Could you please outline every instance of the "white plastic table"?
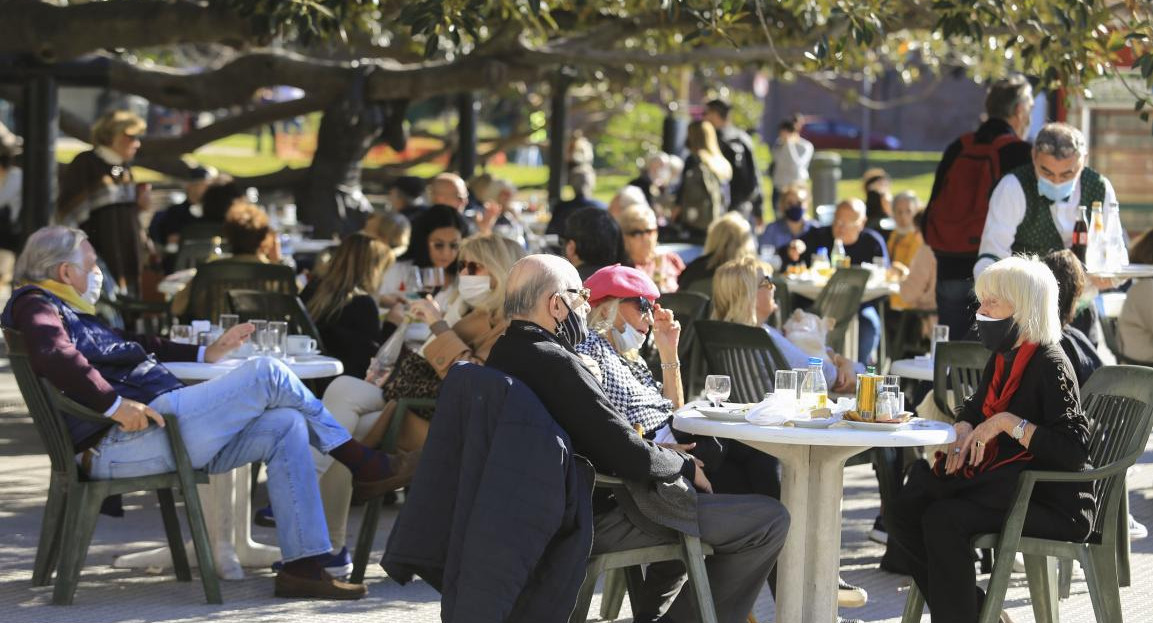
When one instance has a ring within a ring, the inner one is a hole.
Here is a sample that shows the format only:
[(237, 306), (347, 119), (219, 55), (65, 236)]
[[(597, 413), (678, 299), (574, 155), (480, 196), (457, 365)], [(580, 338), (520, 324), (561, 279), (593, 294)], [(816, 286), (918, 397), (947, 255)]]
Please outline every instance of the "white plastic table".
[(835, 623), (837, 615), (837, 584), (841, 538), (841, 508), (843, 492), (843, 471), (848, 458), (873, 447), (909, 447), (951, 443), (956, 438), (952, 427), (944, 423), (923, 421), (894, 431), (866, 431), (848, 428), (811, 429), (788, 426), (765, 426), (708, 419), (695, 411), (685, 410), (675, 416), (674, 427), (689, 433), (734, 439), (778, 458), (782, 467), (781, 500), (791, 515), (791, 527), (777, 564), (778, 577), (775, 621), (801, 623)]
[(933, 360), (927, 357), (922, 358), (908, 359), (893, 361), (890, 366), (888, 374), (897, 375), (903, 378), (930, 382), (934, 380), (934, 369)]
[[(281, 559), (279, 548), (253, 541), (251, 531), (251, 468), (247, 464), (226, 473), (210, 475), (210, 484), (198, 486), (219, 576), (224, 579), (236, 580), (244, 578), (243, 567), (266, 567)], [(242, 365), (246, 359), (226, 359), (216, 363), (168, 362), (164, 364), (176, 377), (187, 382), (201, 382), (222, 376)], [(301, 379), (326, 378), (339, 375), (344, 371), (340, 360), (324, 356), (315, 355), (286, 360), (287, 365)], [(114, 568), (164, 568), (172, 566), (170, 550), (166, 547), (120, 556), (113, 563)], [(196, 564), (191, 540), (185, 542), (191, 563)]]
[[(790, 295), (800, 295), (810, 299), (816, 300), (828, 282), (827, 280), (814, 280), (810, 278), (790, 277), (786, 279)], [(899, 294), (900, 288), (899, 284), (882, 280), (870, 280), (862, 296), (862, 304), (885, 298), (893, 294)], [(844, 352), (840, 354), (854, 361), (859, 360), (858, 353), (859, 345), (859, 320), (858, 315), (854, 313), (846, 334)], [(880, 351), (883, 356), (886, 342), (884, 323), (884, 312), (882, 307), (880, 315), (882, 320), (880, 331)]]

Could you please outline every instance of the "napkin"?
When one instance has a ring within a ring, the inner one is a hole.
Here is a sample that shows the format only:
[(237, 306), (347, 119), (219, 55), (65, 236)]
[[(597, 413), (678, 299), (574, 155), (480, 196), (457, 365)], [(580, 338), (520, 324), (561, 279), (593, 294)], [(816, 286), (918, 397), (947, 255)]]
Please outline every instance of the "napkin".
[(754, 424), (766, 426), (779, 425), (798, 416), (797, 407), (795, 399), (787, 400), (777, 394), (770, 394), (761, 402), (752, 407), (746, 415), (746, 421)]

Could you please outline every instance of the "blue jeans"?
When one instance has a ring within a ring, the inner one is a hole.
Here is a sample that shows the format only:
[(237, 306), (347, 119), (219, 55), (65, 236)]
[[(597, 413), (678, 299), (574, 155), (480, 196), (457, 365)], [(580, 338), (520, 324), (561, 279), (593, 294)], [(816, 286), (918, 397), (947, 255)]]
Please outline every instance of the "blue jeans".
[[(270, 357), (252, 360), (224, 376), (201, 384), (185, 387), (158, 397), (148, 405), (160, 413), (176, 416), (193, 467), (220, 474), (256, 460), (267, 464), (269, 493), (277, 525), (278, 542), (285, 561), (331, 552), (310, 444), (324, 454), (352, 438), (346, 429), (340, 426), (318, 400), (283, 363)], [(90, 475), (97, 479), (132, 477), (175, 471), (175, 463), (165, 431), (155, 425), (142, 431), (126, 432), (115, 426), (96, 447), (99, 454), (92, 458)]]

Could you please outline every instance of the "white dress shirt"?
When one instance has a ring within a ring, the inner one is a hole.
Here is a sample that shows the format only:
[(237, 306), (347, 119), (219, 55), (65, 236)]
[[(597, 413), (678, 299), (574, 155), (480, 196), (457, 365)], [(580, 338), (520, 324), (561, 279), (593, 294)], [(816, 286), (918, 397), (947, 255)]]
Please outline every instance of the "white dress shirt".
[[(984, 255), (990, 255), (1002, 260), (1011, 256), (1016, 232), (1026, 213), (1026, 197), (1019, 178), (1015, 175), (1009, 174), (1004, 176), (992, 192), (984, 229), (979, 249), (979, 258), (974, 267), (974, 278), (995, 261)], [(1080, 177), (1067, 200), (1054, 202), (1049, 209), (1065, 248), (1070, 248), (1074, 226), (1080, 217), (1081, 193)], [(1114, 189), (1108, 179), (1101, 175), (1105, 190), (1104, 206), (1108, 206), (1117, 201)]]

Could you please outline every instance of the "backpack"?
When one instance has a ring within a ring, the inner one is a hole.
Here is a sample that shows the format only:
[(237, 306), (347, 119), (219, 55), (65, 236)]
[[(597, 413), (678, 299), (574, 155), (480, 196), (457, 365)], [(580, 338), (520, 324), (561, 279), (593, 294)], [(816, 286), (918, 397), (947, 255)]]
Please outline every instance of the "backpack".
[(723, 184), (715, 173), (701, 162), (685, 170), (681, 191), (680, 202), (682, 210), (679, 222), (688, 228), (702, 232), (707, 231), (709, 225), (726, 212)]
[(926, 208), (924, 228), (926, 242), (937, 254), (962, 256), (977, 255), (984, 228), (991, 193), (1002, 176), (999, 152), (1005, 146), (1020, 140), (1016, 135), (1004, 134), (989, 143), (976, 143), (974, 132), (961, 136), (961, 150), (947, 172), (937, 196)]

